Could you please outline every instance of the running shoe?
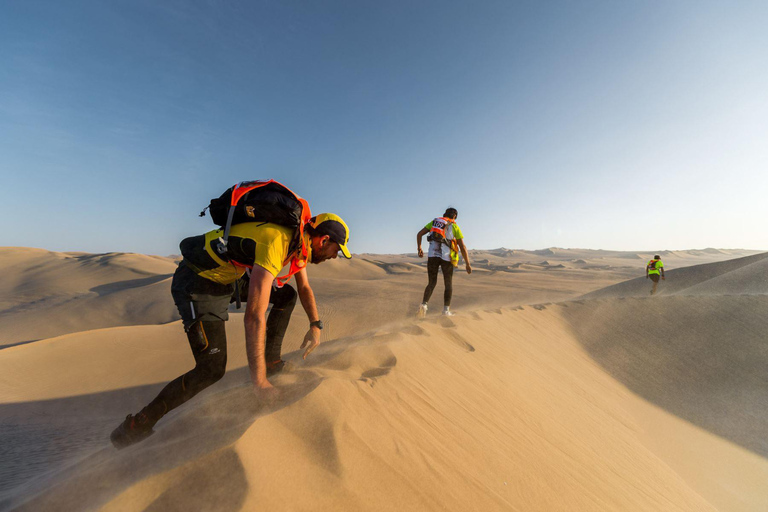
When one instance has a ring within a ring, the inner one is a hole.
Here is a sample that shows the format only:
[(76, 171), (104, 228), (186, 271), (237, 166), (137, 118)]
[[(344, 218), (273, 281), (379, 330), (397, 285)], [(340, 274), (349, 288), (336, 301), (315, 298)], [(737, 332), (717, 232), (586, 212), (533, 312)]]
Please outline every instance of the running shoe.
[(292, 365), (281, 359), (271, 362), (266, 363), (266, 372), (268, 378), (273, 375), (284, 371), (289, 371), (292, 369)]
[(155, 433), (151, 426), (148, 426), (148, 420), (146, 416), (142, 414), (132, 415), (129, 414), (126, 418), (111, 434), (110, 439), (115, 448), (121, 449), (141, 441)]
[(425, 318), (428, 311), (428, 307), (427, 303), (422, 303), (419, 307), (419, 309), (417, 315), (418, 318)]

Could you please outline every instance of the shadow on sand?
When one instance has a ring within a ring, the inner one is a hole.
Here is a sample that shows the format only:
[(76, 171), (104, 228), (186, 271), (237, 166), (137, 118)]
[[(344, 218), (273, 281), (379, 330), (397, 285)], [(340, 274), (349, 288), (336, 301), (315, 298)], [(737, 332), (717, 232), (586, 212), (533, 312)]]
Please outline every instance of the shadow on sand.
[[(160, 383), (92, 394), (51, 400), (0, 405), (0, 437), (3, 441), (0, 463), (0, 510), (89, 510), (101, 507), (134, 485), (165, 472), (164, 491), (148, 506), (147, 510), (190, 510), (190, 504), (197, 510), (235, 511), (241, 508), (249, 489), (242, 463), (232, 446), (250, 426), (261, 418), (296, 403), (317, 388), (324, 379), (315, 369), (331, 362), (340, 370), (344, 365), (344, 355), (352, 344), (374, 343), (373, 332), (324, 342), (322, 350), (288, 374), (279, 376), (274, 382), (281, 392), (277, 402), (270, 404), (260, 402), (253, 393), (247, 366), (228, 371), (223, 379), (165, 417), (157, 424), (155, 434), (139, 444), (117, 451), (108, 442), (110, 432), (128, 412), (138, 410), (155, 396), (166, 383)], [(393, 356), (384, 353), (380, 367), (364, 370), (361, 378), (374, 378), (386, 374), (397, 362)], [(288, 361), (302, 357), (298, 351), (285, 356)], [(268, 466), (276, 461), (264, 461)]]
[(130, 289), (151, 285), (173, 277), (173, 274), (160, 274), (143, 278), (114, 282), (93, 287), (89, 291), (93, 292), (100, 296), (104, 296), (116, 292), (124, 291)]
[(569, 308), (562, 310), (577, 338), (594, 360), (635, 394), (681, 418), (763, 457), (768, 458), (768, 365), (768, 345), (765, 340), (768, 329), (768, 296), (678, 296), (573, 302)]
[[(98, 508), (138, 482), (175, 468), (181, 470), (171, 473), (173, 480), (164, 492), (146, 510), (178, 510), (177, 504), (194, 505), (197, 510), (239, 510), (245, 498), (248, 487), (242, 465), (236, 452), (230, 447), (258, 419), (299, 401), (317, 387), (322, 380), (312, 370), (296, 372), (290, 385), (279, 386), (282, 396), (272, 405), (259, 402), (252, 392), (246, 367), (229, 372), (221, 382), (222, 386), (213, 386), (199, 395), (191, 402), (172, 412), (157, 425), (155, 434), (140, 444), (118, 451), (111, 446), (107, 437), (127, 411), (137, 410), (160, 390), (163, 383), (53, 400), (0, 405), (1, 431), (4, 445), (0, 473), (7, 489), (0, 497), (0, 510), (81, 510)], [(202, 463), (186, 464), (197, 459)]]

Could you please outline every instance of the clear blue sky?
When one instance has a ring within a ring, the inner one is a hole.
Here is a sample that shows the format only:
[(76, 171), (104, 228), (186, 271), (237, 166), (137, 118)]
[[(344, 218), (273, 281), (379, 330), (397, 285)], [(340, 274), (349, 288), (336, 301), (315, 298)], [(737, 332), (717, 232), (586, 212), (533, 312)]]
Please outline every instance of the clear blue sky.
[(647, 250), (702, 247), (768, 248), (768, 2), (454, 1), (54, 1), (25, 0), (0, 2), (0, 194), (4, 245), (40, 247), (59, 251), (177, 253), (179, 239), (211, 229), (210, 219), (196, 216), (211, 198), (239, 180), (270, 177), (281, 180), (309, 200), (314, 212), (333, 211), (349, 221), (352, 252), (414, 252), (416, 231), (450, 204), (456, 207), (470, 248), (540, 248), (548, 246)]

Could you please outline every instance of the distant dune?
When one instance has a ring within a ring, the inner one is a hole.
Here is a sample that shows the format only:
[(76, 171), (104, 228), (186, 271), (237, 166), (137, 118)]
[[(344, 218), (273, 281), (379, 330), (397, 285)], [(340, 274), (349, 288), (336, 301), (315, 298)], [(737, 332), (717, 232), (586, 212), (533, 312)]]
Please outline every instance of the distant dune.
[(0, 324), (2, 331), (0, 346), (36, 340), (67, 333), (110, 326), (165, 323), (178, 318), (173, 303), (169, 301), (170, 279), (176, 267), (176, 262), (162, 257), (120, 253), (101, 254), (59, 253), (37, 249), (15, 248), (0, 248), (0, 264), (4, 277), (0, 284)]

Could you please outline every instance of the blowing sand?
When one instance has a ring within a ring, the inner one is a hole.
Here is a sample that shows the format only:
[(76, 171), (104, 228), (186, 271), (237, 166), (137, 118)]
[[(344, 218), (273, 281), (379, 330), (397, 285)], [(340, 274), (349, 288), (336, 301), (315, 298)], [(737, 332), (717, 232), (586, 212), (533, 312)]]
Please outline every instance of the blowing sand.
[[(662, 253), (668, 275), (657, 296), (649, 297), (643, 267), (651, 254), (563, 249), (472, 251), (476, 272), (456, 274), (453, 319), (431, 314), (422, 322), (412, 318), (427, 280), (423, 262), (414, 256), (360, 255), (350, 262), (333, 262), (312, 268), (310, 275), (326, 325), (323, 344), (304, 363), (296, 350), (306, 326), (306, 315), (297, 307), (283, 347), (295, 369), (272, 380), (283, 391), (280, 401), (269, 408), (255, 400), (248, 384), (241, 313), (233, 313), (227, 325), (229, 352), (228, 373), (224, 379), (163, 419), (147, 441), (118, 452), (109, 445), (108, 434), (126, 414), (143, 406), (166, 382), (194, 365), (168, 291), (175, 260), (132, 254), (86, 255), (6, 247), (0, 250), (0, 266), (10, 278), (1, 285), (0, 354), (0, 510), (545, 510), (768, 510), (768, 373), (768, 286), (765, 279), (768, 254), (714, 250)], [(438, 311), (443, 289), (440, 281), (431, 302)]]

